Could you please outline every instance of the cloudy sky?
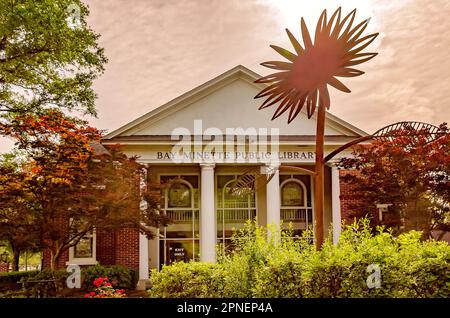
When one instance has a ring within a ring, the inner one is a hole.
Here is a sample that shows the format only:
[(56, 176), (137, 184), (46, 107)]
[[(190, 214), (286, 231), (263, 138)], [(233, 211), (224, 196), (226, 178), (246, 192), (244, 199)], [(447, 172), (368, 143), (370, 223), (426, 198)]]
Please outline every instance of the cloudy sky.
[(438, 124), (444, 121), (450, 121), (450, 26), (450, 0), (341, 0), (170, 0), (84, 0), (91, 8), (90, 24), (101, 36), (101, 42), (109, 59), (105, 74), (96, 82), (98, 119), (89, 119), (94, 126), (112, 131), (118, 127), (237, 65), (241, 64), (264, 76), (271, 71), (262, 67), (258, 63), (268, 60), (279, 59), (277, 53), (270, 48), (269, 43), (289, 48), (290, 44), (284, 30), (287, 26), (295, 35), (299, 36), (299, 19), (304, 16), (309, 27), (313, 29), (322, 9), (334, 10), (341, 5), (345, 14), (356, 7), (358, 20), (372, 17), (367, 32), (373, 31), (380, 32), (378, 39), (371, 46), (369, 51), (376, 51), (380, 54), (360, 68), (366, 72), (363, 76), (342, 80), (353, 90), (350, 95), (331, 89), (332, 101), (331, 112), (368, 132), (372, 132), (383, 125), (401, 120), (417, 120)]

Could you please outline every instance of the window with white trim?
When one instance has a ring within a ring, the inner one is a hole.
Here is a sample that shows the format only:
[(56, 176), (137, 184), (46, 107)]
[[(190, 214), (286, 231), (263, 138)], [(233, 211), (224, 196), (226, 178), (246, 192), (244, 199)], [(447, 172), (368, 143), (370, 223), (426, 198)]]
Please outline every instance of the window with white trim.
[(257, 214), (256, 209), (256, 201), (255, 192), (251, 192), (251, 194), (242, 196), (231, 195), (229, 191), (233, 184), (237, 179), (238, 175), (217, 175), (216, 183), (217, 211), (217, 236), (218, 244), (222, 247), (223, 253), (233, 249), (231, 239), (234, 231), (237, 231), (243, 228), (248, 220), (254, 220)]
[(293, 236), (298, 237), (302, 235), (302, 232), (308, 228), (313, 226), (314, 222), (314, 217), (312, 205), (311, 181), (311, 177), (306, 175), (295, 175), (291, 174), (289, 175), (280, 175), (280, 189), (281, 213), (280, 218), (283, 223), (283, 229), (288, 229), (290, 225), (293, 232)]
[(97, 264), (96, 257), (96, 234), (95, 230), (94, 230), (87, 233), (79, 240), (77, 244), (69, 249), (69, 264), (90, 265)]
[(173, 176), (160, 176), (161, 183), (169, 183), (168, 188), (164, 190), (164, 206), (162, 210), (172, 221), (167, 227), (161, 227), (159, 240), (160, 256), (160, 265), (168, 265), (177, 261), (182, 261), (199, 260), (199, 203), (198, 192), (199, 184), (198, 175), (185, 175)]

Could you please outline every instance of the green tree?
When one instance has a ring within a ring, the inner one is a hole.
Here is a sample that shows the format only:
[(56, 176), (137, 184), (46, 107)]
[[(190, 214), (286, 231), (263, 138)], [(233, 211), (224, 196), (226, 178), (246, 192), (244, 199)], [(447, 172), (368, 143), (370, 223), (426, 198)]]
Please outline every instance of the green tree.
[(28, 112), (37, 113), (49, 107), (56, 107), (84, 112), (92, 115), (96, 115), (94, 103), (96, 96), (92, 88), (93, 80), (99, 76), (104, 70), (104, 65), (107, 61), (103, 49), (98, 44), (99, 35), (94, 32), (87, 24), (86, 19), (89, 14), (88, 7), (79, 0), (0, 0), (0, 118), (8, 116)]

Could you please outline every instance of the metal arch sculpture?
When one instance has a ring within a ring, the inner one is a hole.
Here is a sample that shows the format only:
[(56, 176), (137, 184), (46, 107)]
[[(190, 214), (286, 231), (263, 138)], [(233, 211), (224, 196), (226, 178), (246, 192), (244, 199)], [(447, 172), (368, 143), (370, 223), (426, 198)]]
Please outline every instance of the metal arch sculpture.
[[(412, 135), (416, 137), (416, 140), (421, 137), (421, 138), (425, 138), (427, 142), (431, 142), (443, 135), (443, 134), (440, 130), (440, 128), (434, 125), (426, 123), (414, 121), (403, 121), (401, 122), (395, 123), (384, 127), (380, 129), (373, 134), (374, 139), (383, 140), (387, 140), (391, 141), (395, 138), (405, 136), (410, 136)], [(413, 133), (404, 133), (409, 131)]]
[(391, 142), (397, 138), (401, 137), (412, 136), (416, 137), (416, 140), (423, 137), (428, 142), (432, 142), (437, 139), (438, 139), (444, 135), (440, 128), (434, 125), (426, 123), (414, 121), (403, 121), (388, 125), (378, 130), (371, 135), (361, 137), (339, 147), (329, 154), (324, 159), (324, 163), (328, 163), (331, 159), (344, 150), (359, 143), (373, 139), (383, 141), (389, 141)]
[(305, 106), (309, 119), (317, 112), (315, 178), (315, 193), (314, 197), (316, 220), (316, 247), (321, 248), (323, 241), (324, 167), (324, 133), (326, 109), (330, 108), (330, 98), (327, 85), (329, 85), (341, 91), (349, 93), (349, 89), (335, 77), (351, 77), (359, 76), (365, 73), (352, 67), (372, 59), (378, 53), (361, 53), (379, 34), (362, 35), (368, 24), (369, 18), (353, 27), (356, 13), (356, 8), (342, 19), (340, 6), (327, 20), (327, 10), (323, 11), (317, 23), (316, 30), (313, 43), (307, 27), (303, 18), (301, 18), (301, 30), (304, 48), (287, 28), (286, 31), (295, 50), (295, 54), (283, 48), (273, 45), (271, 47), (289, 61), (271, 61), (260, 64), (266, 67), (277, 70), (276, 73), (263, 77), (254, 82), (270, 84), (254, 97), (266, 99), (259, 109), (263, 109), (280, 102), (272, 118), (274, 120), (289, 110), (288, 123), (292, 122)]

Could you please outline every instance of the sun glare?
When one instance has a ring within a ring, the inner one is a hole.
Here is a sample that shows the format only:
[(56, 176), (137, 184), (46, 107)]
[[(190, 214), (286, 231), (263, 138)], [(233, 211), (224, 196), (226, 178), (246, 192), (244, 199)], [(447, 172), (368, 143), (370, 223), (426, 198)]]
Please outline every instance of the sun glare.
[[(295, 30), (298, 28), (301, 17), (304, 17), (307, 24), (310, 28), (311, 33), (315, 33), (315, 22), (325, 8), (330, 12), (334, 12), (341, 5), (343, 14), (347, 13), (356, 8), (358, 17), (363, 20), (369, 17), (374, 18), (373, 11), (373, 0), (315, 0), (263, 0), (280, 13), (278, 20), (281, 27), (286, 27)], [(372, 19), (368, 27), (369, 30), (373, 28), (376, 24), (375, 19)]]

